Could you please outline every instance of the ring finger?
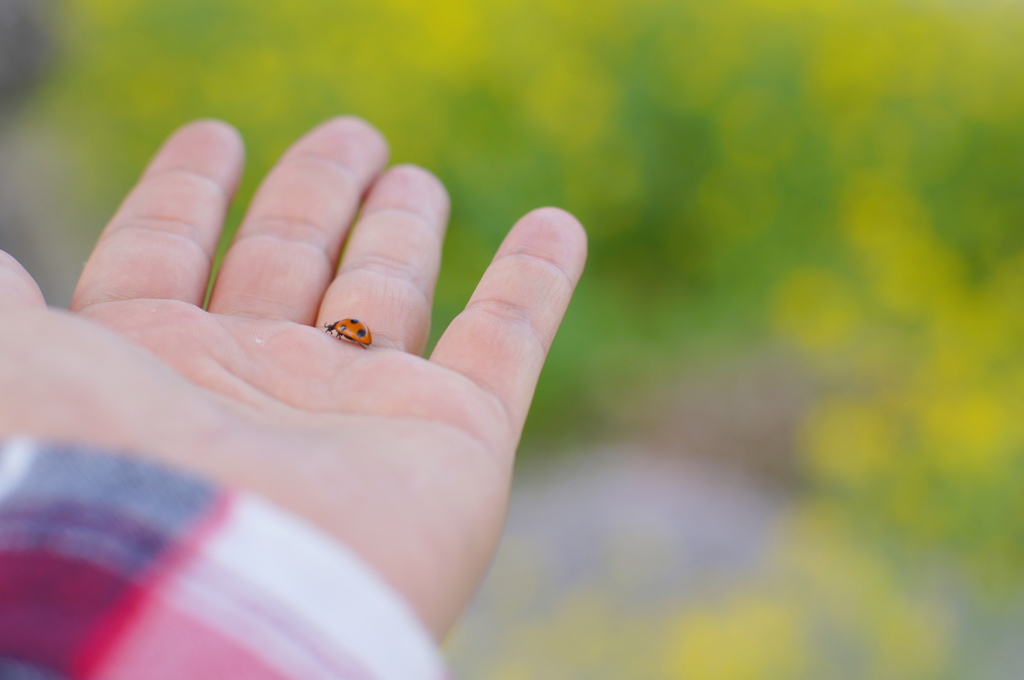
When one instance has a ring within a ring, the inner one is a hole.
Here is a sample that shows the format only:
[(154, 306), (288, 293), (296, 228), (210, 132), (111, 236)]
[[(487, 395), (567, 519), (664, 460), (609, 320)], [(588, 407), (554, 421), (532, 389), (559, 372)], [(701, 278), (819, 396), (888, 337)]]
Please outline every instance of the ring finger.
[(350, 317), (359, 318), (371, 326), (375, 344), (417, 353), (423, 352), (429, 333), (432, 298), (440, 264), (442, 245), (449, 212), (449, 200), (443, 185), (430, 173), (418, 167), (406, 165), (393, 168), (380, 177), (368, 194), (362, 214), (349, 239), (338, 275), (331, 284), (323, 300), (318, 325)]

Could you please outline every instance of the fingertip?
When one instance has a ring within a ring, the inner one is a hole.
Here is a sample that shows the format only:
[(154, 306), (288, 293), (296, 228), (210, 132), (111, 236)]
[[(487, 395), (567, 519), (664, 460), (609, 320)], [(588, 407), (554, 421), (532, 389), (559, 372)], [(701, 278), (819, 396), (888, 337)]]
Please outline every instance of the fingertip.
[(376, 165), (383, 166), (390, 154), (389, 145), (384, 135), (373, 125), (361, 117), (347, 114), (333, 117), (318, 125), (297, 144), (295, 148), (300, 149), (305, 146), (304, 141), (312, 139), (330, 155), (337, 155), (342, 151), (358, 154)]
[(440, 179), (430, 171), (418, 165), (405, 163), (391, 167), (378, 179), (369, 199), (369, 203), (375, 200), (375, 194), (384, 193), (389, 200), (399, 206), (419, 208), (429, 206), (429, 213), (442, 221), (446, 221), (450, 210), (450, 199), (446, 188)]
[(525, 215), (523, 219), (537, 219), (566, 225), (576, 229), (583, 230), (582, 224), (579, 221), (573, 214), (566, 210), (555, 206), (543, 206), (530, 211)]
[(380, 136), (383, 140), (383, 135), (377, 128), (377, 127), (363, 117), (353, 114), (339, 114), (330, 117), (323, 121), (318, 127), (328, 127), (335, 126), (345, 128), (357, 128), (369, 133)]
[(569, 212), (555, 207), (542, 207), (531, 211), (518, 221), (500, 249), (498, 256), (516, 252), (543, 253), (543, 257), (560, 265), (573, 280), (577, 280), (581, 275), (587, 256), (587, 234), (579, 220)]
[(32, 277), (16, 259), (4, 251), (0, 251), (0, 304), (13, 304), (39, 308), (44, 308), (46, 303), (41, 291)]
[(561, 238), (571, 242), (580, 247), (586, 248), (587, 240), (586, 231), (582, 224), (572, 213), (557, 207), (548, 206), (535, 209), (529, 212), (523, 219), (538, 222), (542, 225), (559, 233)]
[(244, 142), (240, 133), (228, 123), (214, 119), (199, 119), (185, 124), (173, 132), (157, 153), (143, 174), (144, 178), (170, 171), (187, 170), (207, 177), (224, 186), (229, 193), (233, 192), (240, 178), (245, 156)]
[(239, 131), (232, 125), (224, 121), (213, 118), (205, 118), (195, 120), (185, 124), (174, 133), (172, 137), (186, 136), (198, 143), (203, 143), (205, 146), (231, 153), (244, 154), (245, 150), (243, 137)]

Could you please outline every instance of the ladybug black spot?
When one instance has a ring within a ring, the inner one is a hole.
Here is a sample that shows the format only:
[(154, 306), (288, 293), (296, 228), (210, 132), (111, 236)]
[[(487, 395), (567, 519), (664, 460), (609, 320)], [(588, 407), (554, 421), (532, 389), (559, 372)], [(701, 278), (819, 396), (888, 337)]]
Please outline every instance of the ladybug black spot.
[(365, 336), (366, 335), (366, 331), (365, 329), (361, 329), (356, 332), (357, 337), (361, 338)]
[(348, 320), (354, 325), (360, 323), (358, 319), (353, 318)]

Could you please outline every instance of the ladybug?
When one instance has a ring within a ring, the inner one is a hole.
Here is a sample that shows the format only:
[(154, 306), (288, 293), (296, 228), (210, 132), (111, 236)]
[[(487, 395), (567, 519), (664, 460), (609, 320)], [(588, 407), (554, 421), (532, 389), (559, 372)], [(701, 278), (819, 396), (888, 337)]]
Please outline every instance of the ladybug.
[(372, 342), (372, 335), (369, 328), (362, 322), (357, 319), (351, 318), (347, 318), (333, 323), (325, 324), (326, 333), (335, 334), (340, 338), (353, 342), (365, 348), (369, 346)]

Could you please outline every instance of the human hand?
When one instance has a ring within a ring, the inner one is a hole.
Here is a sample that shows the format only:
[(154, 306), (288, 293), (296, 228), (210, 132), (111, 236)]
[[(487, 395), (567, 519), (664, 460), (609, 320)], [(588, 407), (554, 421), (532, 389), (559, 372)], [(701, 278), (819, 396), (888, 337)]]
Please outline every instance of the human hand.
[[(241, 171), (244, 151), (234, 129), (209, 120), (186, 126), (167, 140), (103, 233), (83, 272), (68, 312), (47, 309), (36, 283), (12, 257), (0, 254), (0, 438), (23, 433), (49, 441), (72, 441), (137, 453), (255, 492), (304, 517), (353, 549), (399, 591), (438, 638), (449, 628), (482, 577), (500, 535), (515, 450), (539, 372), (585, 261), (585, 232), (569, 214), (553, 209), (539, 209), (520, 220), (506, 238), (463, 313), (449, 325), (428, 361), (423, 356), (448, 209), (447, 193), (433, 175), (413, 166), (384, 169), (388, 148), (379, 133), (357, 118), (329, 120), (296, 143), (264, 180), (220, 268), (207, 311), (202, 309), (217, 241)], [(321, 326), (350, 316), (368, 323), (375, 340), (369, 350), (326, 334)]]

